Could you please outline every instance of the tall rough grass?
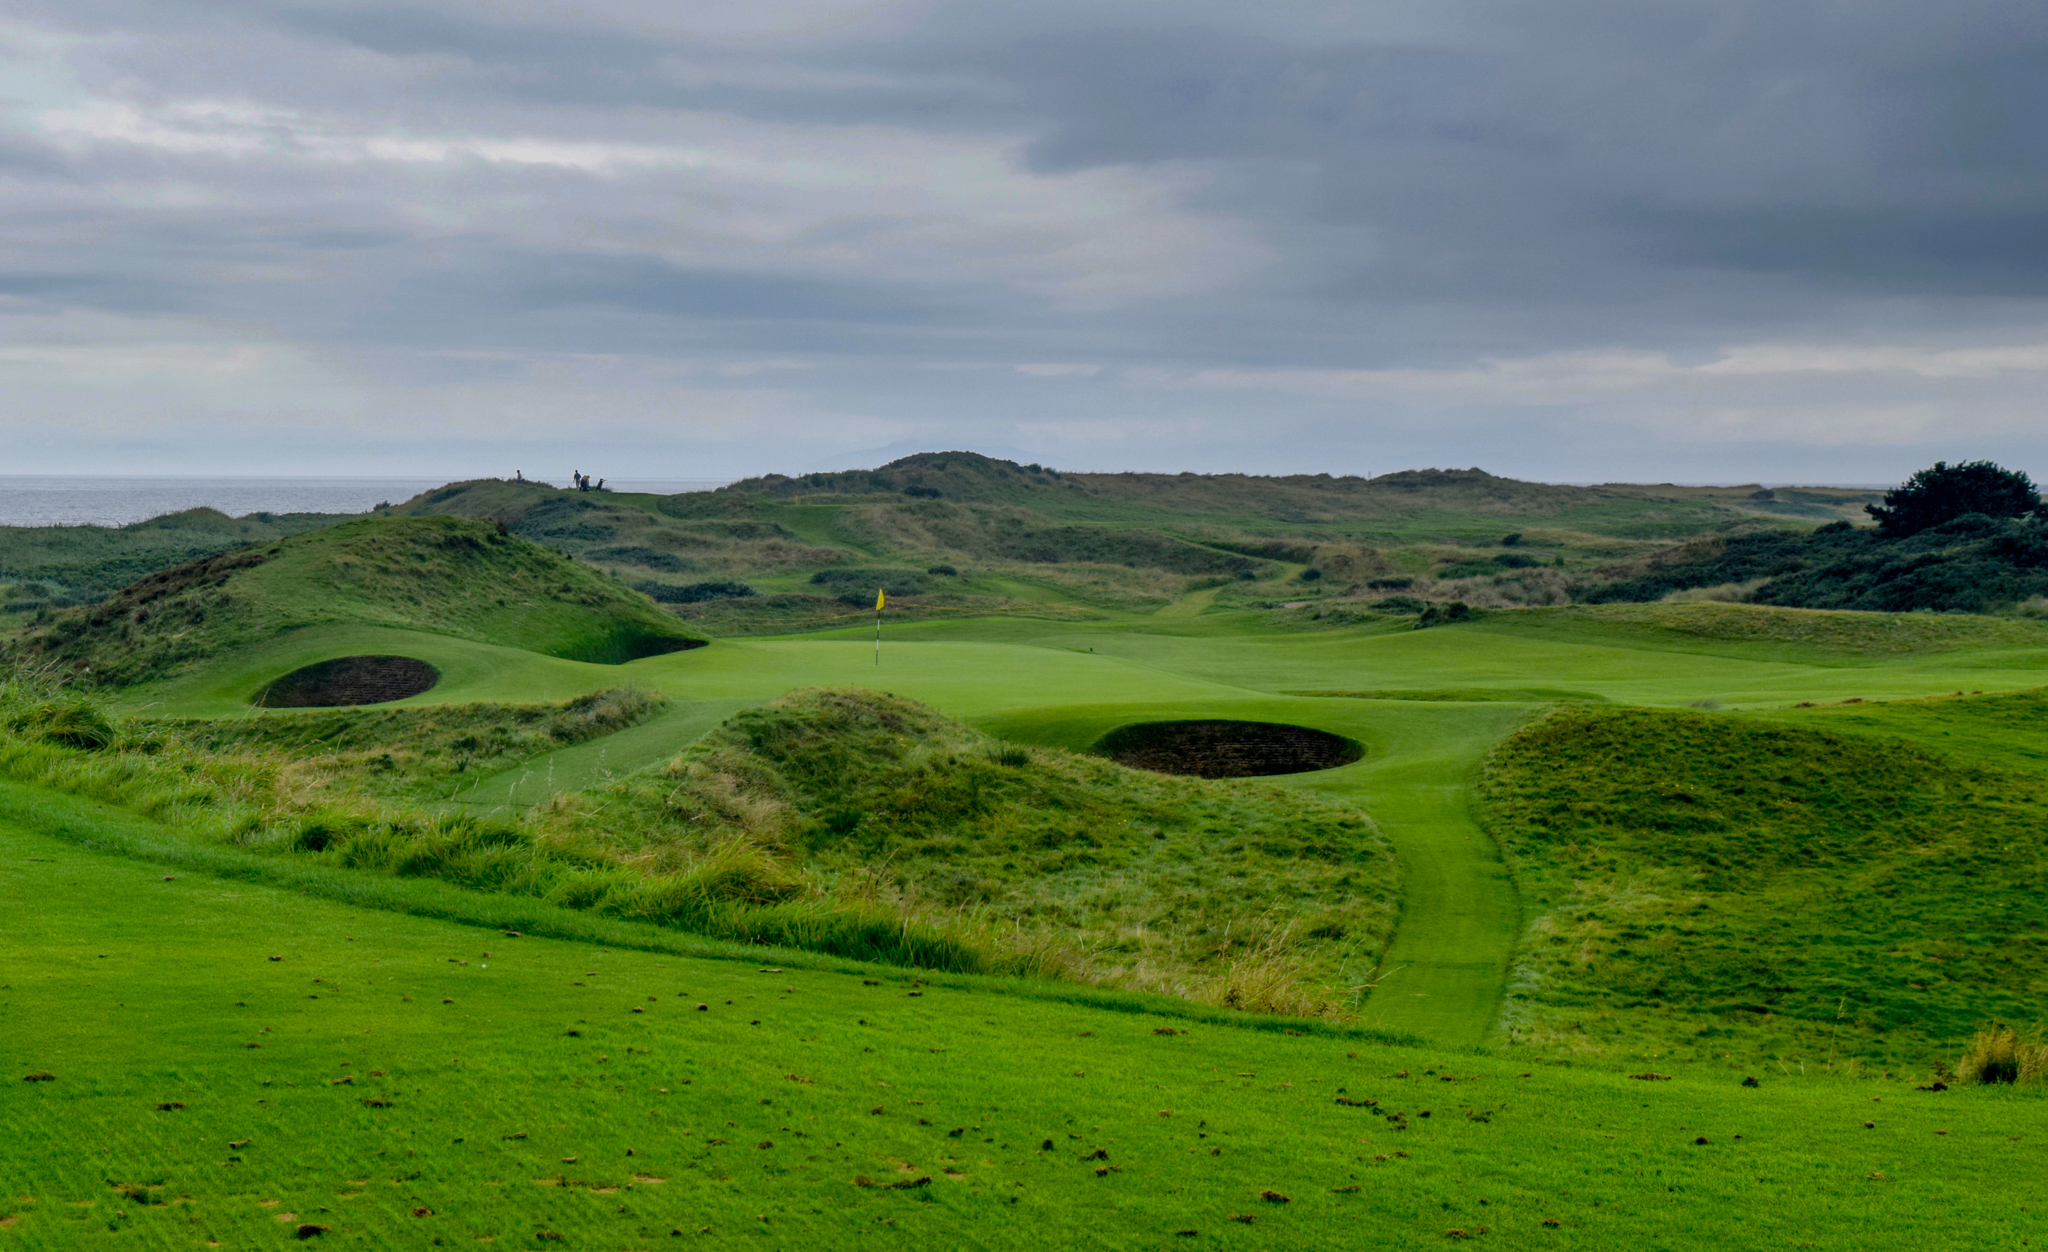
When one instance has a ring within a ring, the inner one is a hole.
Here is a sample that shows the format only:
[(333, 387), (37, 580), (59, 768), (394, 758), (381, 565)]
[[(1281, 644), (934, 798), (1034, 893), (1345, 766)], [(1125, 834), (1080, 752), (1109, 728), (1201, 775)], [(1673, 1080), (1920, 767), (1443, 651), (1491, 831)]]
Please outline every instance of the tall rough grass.
[(2010, 1026), (1994, 1023), (1974, 1035), (1956, 1066), (1956, 1074), (1961, 1083), (1996, 1083), (2038, 1085), (2048, 1080), (2048, 1042), (2037, 1033), (2023, 1034)]
[[(662, 771), (558, 796), (528, 813), (495, 817), (429, 803), (437, 793), (418, 784), (482, 757), (502, 769), (506, 760), (629, 724), (651, 706), (633, 693), (609, 693), (560, 706), (361, 710), (182, 725), (109, 720), (91, 701), (19, 683), (0, 691), (0, 775), (119, 806), (164, 823), (183, 837), (373, 873), (426, 879), (724, 938), (949, 971), (1026, 974), (1171, 994), (1248, 1011), (1340, 1018), (1350, 1010), (1344, 967), (1382, 952), (1396, 910), (1392, 850), (1362, 814), (1291, 791), (1135, 773), (1096, 759), (999, 743), (908, 702), (864, 692), (808, 692), (739, 716)], [(1306, 907), (1318, 921), (1300, 935), (1286, 921)]]

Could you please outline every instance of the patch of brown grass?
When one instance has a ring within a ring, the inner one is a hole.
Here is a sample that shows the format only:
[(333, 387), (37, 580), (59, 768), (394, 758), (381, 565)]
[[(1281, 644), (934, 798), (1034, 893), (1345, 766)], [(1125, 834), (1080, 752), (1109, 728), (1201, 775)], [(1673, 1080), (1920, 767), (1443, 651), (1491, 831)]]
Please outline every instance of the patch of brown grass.
[(2032, 1032), (2024, 1035), (2010, 1026), (1995, 1023), (1975, 1033), (1955, 1068), (1960, 1082), (2038, 1084), (2048, 1079), (2048, 1043)]

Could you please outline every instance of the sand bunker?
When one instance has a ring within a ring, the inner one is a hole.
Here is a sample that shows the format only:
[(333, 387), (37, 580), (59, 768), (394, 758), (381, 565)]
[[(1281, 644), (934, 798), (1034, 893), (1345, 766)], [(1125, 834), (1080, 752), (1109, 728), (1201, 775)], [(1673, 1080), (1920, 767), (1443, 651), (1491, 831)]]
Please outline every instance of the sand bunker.
[(1362, 759), (1364, 749), (1354, 741), (1327, 732), (1294, 725), (1226, 720), (1192, 720), (1139, 724), (1122, 727), (1107, 734), (1096, 744), (1096, 750), (1125, 766), (1163, 773), (1211, 778), (1248, 777), (1299, 773), (1338, 767)]
[(416, 659), (398, 656), (353, 656), (324, 661), (301, 668), (274, 681), (253, 700), (259, 707), (282, 708), (330, 707), (385, 703), (424, 693), (437, 683), (441, 673), (432, 665)]

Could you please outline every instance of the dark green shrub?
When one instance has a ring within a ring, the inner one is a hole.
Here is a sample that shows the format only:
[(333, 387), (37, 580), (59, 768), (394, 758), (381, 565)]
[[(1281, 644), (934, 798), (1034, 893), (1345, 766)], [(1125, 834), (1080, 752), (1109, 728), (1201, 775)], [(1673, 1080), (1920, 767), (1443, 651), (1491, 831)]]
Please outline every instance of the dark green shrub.
[(2026, 473), (2007, 470), (1989, 461), (1970, 461), (1951, 466), (1942, 461), (1913, 475), (1906, 483), (1887, 492), (1881, 505), (1867, 505), (1865, 511), (1877, 521), (1880, 532), (1888, 538), (1902, 538), (1970, 514), (1981, 514), (1988, 518), (2018, 517), (2033, 513), (2041, 507), (2040, 495)]
[(927, 594), (931, 589), (930, 577), (925, 571), (897, 568), (824, 569), (812, 575), (811, 583), (834, 592), (849, 603), (864, 599), (870, 604), (877, 589), (892, 597), (903, 597)]
[(1457, 579), (1492, 575), (1498, 572), (1498, 567), (1490, 560), (1466, 560), (1448, 564), (1436, 571), (1436, 577), (1443, 579)]
[(1460, 600), (1447, 603), (1430, 604), (1422, 613), (1415, 624), (1415, 630), (1475, 620), (1484, 615), (1480, 611), (1472, 608)]
[(720, 599), (750, 597), (759, 594), (749, 584), (733, 581), (709, 581), (679, 586), (652, 581), (643, 581), (632, 584), (634, 588), (658, 602), (674, 604), (688, 604)]

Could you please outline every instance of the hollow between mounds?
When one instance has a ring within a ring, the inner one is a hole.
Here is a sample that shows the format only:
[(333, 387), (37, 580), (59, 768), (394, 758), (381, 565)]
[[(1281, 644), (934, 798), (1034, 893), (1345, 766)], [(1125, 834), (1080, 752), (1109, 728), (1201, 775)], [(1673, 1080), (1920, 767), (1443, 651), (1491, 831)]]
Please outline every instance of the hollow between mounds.
[(1365, 750), (1357, 742), (1328, 732), (1294, 725), (1214, 719), (1133, 724), (1111, 731), (1095, 744), (1095, 750), (1125, 766), (1155, 772), (1211, 778), (1249, 777), (1299, 773), (1339, 767), (1362, 759)]
[(295, 708), (365, 705), (399, 700), (427, 692), (439, 681), (440, 671), (426, 662), (403, 656), (351, 656), (324, 661), (298, 669), (270, 683), (253, 701), (258, 707)]

